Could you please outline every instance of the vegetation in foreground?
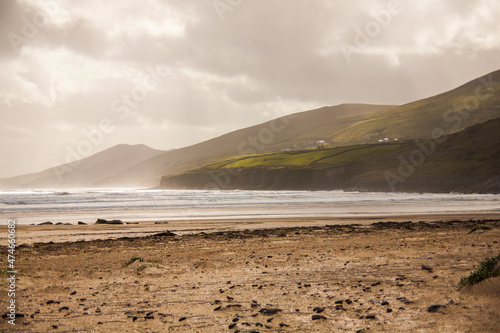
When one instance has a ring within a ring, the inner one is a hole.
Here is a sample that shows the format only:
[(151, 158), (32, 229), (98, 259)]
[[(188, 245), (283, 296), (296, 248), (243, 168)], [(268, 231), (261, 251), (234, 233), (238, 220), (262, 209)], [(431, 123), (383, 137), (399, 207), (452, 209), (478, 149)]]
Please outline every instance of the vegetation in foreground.
[(469, 234), (474, 232), (478, 230), (490, 230), (492, 229), (491, 226), (485, 225), (477, 225), (470, 229)]
[(458, 285), (458, 289), (468, 286), (470, 286), (488, 278), (494, 277), (500, 275), (500, 269), (499, 265), (500, 261), (500, 252), (498, 255), (493, 257), (487, 258), (481, 262), (477, 268), (466, 276), (461, 278)]
[(145, 260), (141, 257), (137, 256), (132, 256), (129, 260), (124, 262), (122, 265), (122, 267), (127, 267), (136, 261), (142, 262)]

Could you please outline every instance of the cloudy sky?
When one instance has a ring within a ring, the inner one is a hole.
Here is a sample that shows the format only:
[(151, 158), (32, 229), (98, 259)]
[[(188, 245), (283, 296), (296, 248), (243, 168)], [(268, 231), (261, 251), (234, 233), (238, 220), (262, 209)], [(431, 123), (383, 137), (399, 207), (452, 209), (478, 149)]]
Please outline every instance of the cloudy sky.
[[(401, 104), (448, 90), (477, 77), (500, 68), (500, 1), (455, 1), (245, 0), (164, 0), (152, 1), (0, 0), (0, 178), (41, 170), (64, 162), (68, 151), (80, 147), (82, 154), (91, 154), (121, 143), (143, 143), (158, 149), (178, 148), (290, 113), (330, 105), (352, 102), (383, 104)], [(82, 141), (92, 141), (91, 147), (81, 145)]]

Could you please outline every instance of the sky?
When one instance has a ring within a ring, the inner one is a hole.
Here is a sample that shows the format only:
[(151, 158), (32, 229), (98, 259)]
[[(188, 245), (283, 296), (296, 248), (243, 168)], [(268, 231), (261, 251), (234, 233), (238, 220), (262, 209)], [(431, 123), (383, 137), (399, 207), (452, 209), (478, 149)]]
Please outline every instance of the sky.
[(429, 1), (271, 0), (174, 0), (152, 1), (0, 0), (0, 178), (38, 171), (66, 162), (69, 152), (76, 152), (83, 158), (118, 144), (145, 144), (163, 150), (179, 148), (295, 112), (345, 103), (402, 104), (443, 92), (500, 68), (500, 2), (496, 0)]

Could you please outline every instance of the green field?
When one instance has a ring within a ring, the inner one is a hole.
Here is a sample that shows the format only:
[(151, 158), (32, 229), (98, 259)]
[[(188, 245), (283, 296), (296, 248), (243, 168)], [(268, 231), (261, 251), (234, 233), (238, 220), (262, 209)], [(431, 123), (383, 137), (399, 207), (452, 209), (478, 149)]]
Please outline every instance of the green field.
[[(387, 180), (388, 173), (395, 179), (404, 180), (394, 183), (403, 190), (410, 185), (417, 188), (430, 191), (439, 190), (440, 186), (446, 191), (453, 191), (454, 184), (457, 191), (494, 192), (500, 189), (500, 150), (500, 118), (476, 125), (454, 134), (437, 138), (376, 144), (367, 144), (325, 149), (314, 149), (275, 153), (259, 154), (241, 156), (235, 155), (216, 160), (182, 174), (163, 177), (162, 186), (167, 186), (173, 181), (177, 184), (182, 184), (183, 180), (191, 187), (197, 187), (195, 182), (206, 182), (210, 180), (207, 175), (225, 173), (233, 175), (233, 186), (252, 188), (293, 188), (313, 189), (317, 187), (340, 186), (347, 188), (361, 188), (375, 190), (386, 190), (390, 187)], [(328, 175), (336, 175), (334, 184)], [(205, 184), (198, 183), (201, 188)]]

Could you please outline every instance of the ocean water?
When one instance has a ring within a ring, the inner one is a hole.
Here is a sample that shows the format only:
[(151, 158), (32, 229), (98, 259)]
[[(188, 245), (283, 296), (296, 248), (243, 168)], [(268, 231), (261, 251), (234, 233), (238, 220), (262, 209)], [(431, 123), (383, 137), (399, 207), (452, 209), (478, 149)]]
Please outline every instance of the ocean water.
[(0, 224), (7, 224), (7, 218), (16, 217), (21, 225), (47, 221), (76, 223), (77, 221), (94, 222), (97, 218), (118, 219), (125, 221), (144, 221), (229, 218), (233, 219), (259, 217), (342, 217), (394, 215), (433, 213), (500, 212), (500, 195), (485, 194), (429, 194), (328, 191), (229, 191), (181, 190), (112, 189), (80, 189), (76, 190), (0, 190)]

